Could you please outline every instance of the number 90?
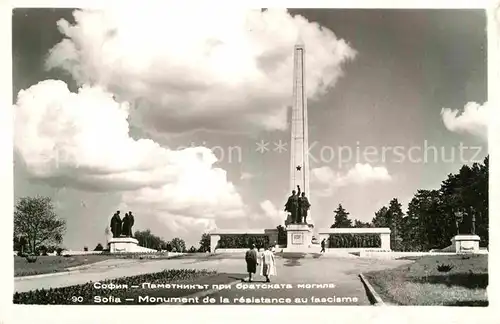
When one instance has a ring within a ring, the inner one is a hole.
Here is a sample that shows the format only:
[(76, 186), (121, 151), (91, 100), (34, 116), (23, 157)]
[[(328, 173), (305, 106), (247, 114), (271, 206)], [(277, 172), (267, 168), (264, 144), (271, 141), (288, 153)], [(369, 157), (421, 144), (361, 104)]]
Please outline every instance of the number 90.
[(76, 303), (80, 303), (83, 302), (83, 297), (81, 296), (74, 296), (71, 298), (72, 302)]

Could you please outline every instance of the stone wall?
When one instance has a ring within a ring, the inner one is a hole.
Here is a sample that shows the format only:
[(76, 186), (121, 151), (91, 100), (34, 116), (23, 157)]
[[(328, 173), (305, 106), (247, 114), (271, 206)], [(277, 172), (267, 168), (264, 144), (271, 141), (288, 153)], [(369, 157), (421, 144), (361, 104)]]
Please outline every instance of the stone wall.
[[(278, 229), (219, 229), (213, 231), (209, 233), (210, 237), (210, 252), (213, 254), (217, 246), (218, 241), (220, 240), (221, 236), (228, 235), (253, 235), (257, 236), (268, 235), (270, 244), (277, 244), (278, 240)], [(233, 251), (238, 252), (241, 250), (246, 250), (249, 248), (236, 248), (234, 249), (226, 248), (221, 250), (228, 251)], [(219, 251), (219, 249), (216, 250)]]
[(327, 228), (325, 229), (319, 229), (318, 231), (319, 235), (319, 239), (320, 243), (323, 239), (328, 239), (330, 235), (341, 234), (376, 234), (380, 235), (381, 244), (380, 248), (384, 250), (391, 250), (390, 243), (390, 234), (391, 232), (389, 228)]
[[(372, 250), (373, 251), (390, 251), (390, 228), (328, 228), (318, 230), (318, 242), (322, 242), (323, 238), (329, 239), (329, 235), (342, 234), (376, 234), (380, 235), (381, 245), (379, 248), (351, 248), (327, 249), (327, 250), (360, 251)], [(269, 236), (269, 240), (271, 244), (278, 242), (278, 229), (218, 229), (209, 233), (210, 237), (210, 252), (213, 253), (221, 236), (226, 235), (267, 235)], [(223, 249), (216, 249), (220, 252), (237, 253), (246, 250), (247, 248), (227, 248)], [(287, 248), (283, 246), (282, 248)]]

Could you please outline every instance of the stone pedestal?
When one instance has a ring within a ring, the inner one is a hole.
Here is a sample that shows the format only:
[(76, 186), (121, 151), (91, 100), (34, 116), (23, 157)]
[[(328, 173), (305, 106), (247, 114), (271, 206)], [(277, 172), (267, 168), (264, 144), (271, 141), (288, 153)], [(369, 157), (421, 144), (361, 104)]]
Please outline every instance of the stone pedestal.
[(287, 235), (287, 246), (285, 250), (287, 252), (308, 252), (310, 249), (313, 231), (311, 226), (307, 224), (290, 224), (286, 227)]
[(134, 238), (130, 237), (118, 237), (116, 238), (111, 238), (108, 243), (110, 248), (110, 252), (113, 253), (123, 253), (138, 252), (140, 249), (138, 245), (138, 240)]
[(452, 243), (452, 247), (454, 247), (456, 253), (476, 253), (479, 251), (479, 247), (480, 237), (476, 235), (457, 235), (451, 239)]

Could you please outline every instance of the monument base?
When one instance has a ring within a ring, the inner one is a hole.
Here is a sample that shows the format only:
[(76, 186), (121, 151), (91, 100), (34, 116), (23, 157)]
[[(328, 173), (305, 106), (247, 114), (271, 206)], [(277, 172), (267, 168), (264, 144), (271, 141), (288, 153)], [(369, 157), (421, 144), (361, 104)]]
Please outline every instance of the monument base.
[(309, 224), (290, 224), (286, 226), (287, 238), (287, 247), (282, 252), (301, 252), (305, 253), (310, 252), (312, 243), (313, 230), (313, 226)]
[(130, 237), (114, 237), (116, 238), (111, 238), (108, 242), (110, 250), (110, 253), (123, 253), (138, 252), (140, 251), (140, 247), (138, 245), (138, 240), (134, 238)]
[(480, 237), (476, 235), (457, 235), (451, 239), (452, 243), (452, 247), (454, 247), (456, 253), (476, 253), (479, 251), (479, 247)]

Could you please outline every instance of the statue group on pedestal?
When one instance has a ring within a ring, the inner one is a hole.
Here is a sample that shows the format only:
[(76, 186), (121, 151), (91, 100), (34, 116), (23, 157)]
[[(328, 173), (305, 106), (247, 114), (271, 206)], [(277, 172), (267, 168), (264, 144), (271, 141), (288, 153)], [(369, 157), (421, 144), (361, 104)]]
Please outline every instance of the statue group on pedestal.
[(134, 224), (134, 217), (131, 211), (125, 214), (123, 219), (120, 218), (120, 211), (116, 211), (111, 219), (111, 223), (110, 225), (112, 233), (114, 238), (121, 237), (132, 237), (132, 227)]
[(292, 195), (289, 197), (284, 209), (289, 213), (289, 219), (287, 219), (287, 223), (292, 224), (307, 224), (307, 213), (311, 206), (309, 202), (307, 197), (305, 196), (305, 192), (301, 192), (300, 186), (297, 186), (298, 192), (297, 194), (295, 190), (292, 190)]
[(458, 208), (454, 213), (457, 235), (461, 235), (461, 232), (468, 234), (476, 235), (476, 217), (473, 209), (470, 207), (467, 209)]

